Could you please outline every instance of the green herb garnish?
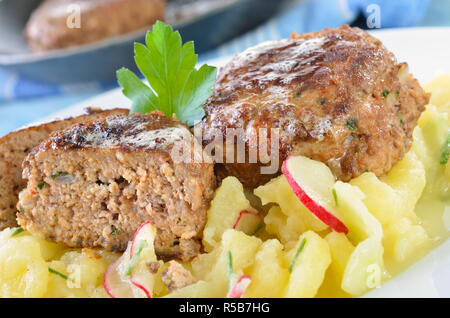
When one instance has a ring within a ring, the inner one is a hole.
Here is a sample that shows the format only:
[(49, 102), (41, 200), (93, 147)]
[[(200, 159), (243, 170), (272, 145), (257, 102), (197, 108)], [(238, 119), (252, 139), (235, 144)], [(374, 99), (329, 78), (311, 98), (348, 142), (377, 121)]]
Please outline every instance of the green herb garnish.
[(195, 66), (197, 62), (197, 56), (194, 50), (194, 42), (188, 42), (182, 45), (182, 40), (178, 31), (174, 32), (171, 26), (158, 21), (146, 35), (146, 45), (135, 43), (134, 47), (136, 64), (149, 83), (150, 87), (145, 84), (130, 70), (123, 68), (117, 71), (118, 82), (123, 89), (123, 94), (133, 101), (131, 112), (147, 113), (156, 110), (163, 111), (166, 116), (171, 117), (175, 113), (177, 118), (191, 126), (197, 121), (201, 120), (205, 114), (202, 105), (212, 94), (217, 72), (215, 67), (204, 65), (197, 70)]
[(296, 262), (300, 253), (304, 247), (304, 246), (306, 242), (306, 238), (304, 238), (300, 244), (299, 248), (298, 248), (294, 257), (290, 264), (289, 268), (289, 272), (291, 273)]
[(37, 188), (40, 190), (42, 190), (46, 184), (46, 182), (40, 182), (39, 184), (38, 182)]
[(401, 119), (399, 120), (401, 125), (405, 124), (404, 123), (403, 119)]
[(138, 248), (136, 252), (133, 256), (129, 263), (125, 276), (129, 276), (131, 273), (138, 260), (139, 257), (143, 249), (148, 246), (148, 244), (146, 240), (143, 240), (139, 242)]
[(228, 250), (227, 257), (227, 269), (228, 287), (228, 291), (231, 287), (231, 277), (233, 273), (233, 266), (232, 253), (229, 251)]
[(399, 89), (398, 91), (397, 89), (395, 92), (396, 97), (398, 98), (400, 93)]
[(348, 120), (346, 124), (347, 128), (349, 128), (351, 130), (356, 130), (358, 129), (357, 120), (356, 118), (351, 118), (353, 119)]
[(444, 165), (448, 162), (450, 154), (450, 135), (449, 133), (446, 144), (445, 143), (444, 148), (441, 154), (440, 160), (440, 164)]
[(59, 171), (60, 172), (57, 172), (50, 177), (54, 180), (61, 176), (64, 176), (68, 174), (67, 172), (63, 172)]
[(337, 205), (338, 207), (338, 198), (337, 193), (334, 187), (332, 190), (332, 192), (336, 207)]
[(63, 274), (60, 272), (53, 269), (49, 267), (48, 266), (48, 271), (53, 274), (55, 274), (66, 280), (69, 280), (69, 277), (67, 275)]
[(117, 227), (113, 226), (113, 229), (110, 233), (110, 235), (117, 235), (119, 233), (119, 229)]
[(390, 93), (389, 90), (384, 90), (382, 93), (383, 97), (386, 98), (387, 98), (387, 97), (389, 94)]
[(17, 235), (25, 231), (24, 230), (24, 229), (20, 227), (18, 228), (12, 233), (10, 237), (16, 236)]
[(251, 236), (256, 235), (263, 226), (263, 224), (261, 223), (259, 223), (254, 231), (250, 234)]
[(19, 214), (23, 214), (24, 212), (24, 211), (23, 207), (21, 207), (18, 212)]

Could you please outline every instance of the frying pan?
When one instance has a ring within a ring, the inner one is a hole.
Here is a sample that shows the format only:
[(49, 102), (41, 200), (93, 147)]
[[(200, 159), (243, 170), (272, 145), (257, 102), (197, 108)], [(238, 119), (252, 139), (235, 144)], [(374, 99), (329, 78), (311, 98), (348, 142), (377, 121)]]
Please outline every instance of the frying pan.
[[(23, 29), (30, 14), (39, 4), (41, 0), (0, 0), (0, 68), (15, 72), (31, 79), (52, 83), (61, 83), (82, 82), (114, 79), (116, 70), (123, 66), (137, 72), (133, 57), (133, 42), (143, 42), (148, 28), (123, 35), (117, 36), (89, 44), (39, 53), (30, 52), (23, 38)], [(213, 48), (254, 27), (276, 13), (284, 3), (291, 0), (200, 0), (204, 2), (215, 2), (216, 6), (199, 6), (195, 7), (192, 0), (171, 0), (168, 4), (166, 19), (176, 29), (180, 31), (184, 41), (195, 41), (197, 53), (201, 53)]]

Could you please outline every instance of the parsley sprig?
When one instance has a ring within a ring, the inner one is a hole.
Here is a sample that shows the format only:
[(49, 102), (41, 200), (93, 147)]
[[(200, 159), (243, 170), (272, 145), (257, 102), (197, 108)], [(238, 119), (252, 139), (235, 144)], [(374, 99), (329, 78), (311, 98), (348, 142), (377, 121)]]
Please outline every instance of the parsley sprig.
[(171, 26), (158, 21), (146, 35), (146, 44), (135, 43), (134, 47), (136, 64), (149, 83), (150, 87), (143, 82), (130, 70), (123, 68), (117, 71), (118, 82), (123, 87), (123, 94), (133, 101), (131, 112), (147, 113), (156, 110), (163, 111), (166, 116), (171, 117), (175, 113), (177, 118), (191, 126), (197, 121), (201, 120), (205, 114), (203, 104), (212, 94), (217, 72), (215, 67), (204, 65), (196, 70), (197, 56), (195, 52), (193, 42), (188, 42), (183, 45), (181, 37), (178, 31), (174, 32)]

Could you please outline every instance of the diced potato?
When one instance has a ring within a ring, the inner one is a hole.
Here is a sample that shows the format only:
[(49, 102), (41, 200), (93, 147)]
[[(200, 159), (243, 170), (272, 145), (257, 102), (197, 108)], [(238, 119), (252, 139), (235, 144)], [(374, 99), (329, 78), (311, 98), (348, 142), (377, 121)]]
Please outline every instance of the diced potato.
[(426, 181), (425, 170), (423, 165), (414, 152), (409, 151), (400, 162), (396, 164), (386, 176), (382, 178), (382, 181), (386, 183), (398, 192), (401, 202), (400, 206), (404, 209), (399, 215), (410, 217), (413, 220), (417, 221), (417, 218), (414, 212), (415, 207), (422, 194)]
[(392, 221), (401, 217), (400, 213), (404, 211), (401, 205), (402, 201), (395, 190), (385, 183), (380, 181), (375, 174), (369, 172), (361, 175), (350, 182), (353, 185), (358, 187), (364, 194), (363, 202), (368, 209), (370, 213), (374, 215), (380, 222), (383, 225), (387, 224)]
[(226, 293), (224, 293), (223, 288), (219, 288), (219, 286), (213, 282), (199, 281), (197, 283), (187, 286), (171, 293), (163, 297), (166, 298), (222, 298), (226, 296)]
[(383, 247), (379, 238), (371, 237), (358, 244), (348, 261), (347, 265), (345, 269), (342, 281), (342, 289), (353, 296), (360, 296), (371, 289), (379, 287), (385, 278), (385, 270), (383, 258)]
[(216, 246), (220, 244), (221, 237), (225, 230), (230, 229), (234, 226), (241, 211), (246, 210), (257, 212), (250, 204), (244, 194), (244, 190), (242, 185), (236, 177), (228, 177), (222, 181), (222, 185), (217, 189), (214, 197), (211, 203), (211, 207), (208, 211), (208, 216), (203, 235), (203, 241), (205, 249), (208, 252), (212, 251)]
[(450, 160), (449, 160), (446, 165), (445, 171), (445, 175), (446, 175), (448, 181), (450, 181)]
[(355, 248), (344, 233), (331, 232), (324, 237), (329, 246), (331, 254), (332, 261), (326, 273), (324, 281), (319, 290), (317, 297), (327, 297), (325, 298), (334, 297), (349, 297), (350, 295), (342, 290), (341, 285), (344, 272), (348, 261)]
[(205, 280), (211, 270), (216, 263), (218, 259), (222, 252), (222, 248), (220, 246), (211, 251), (213, 252), (205, 253), (199, 255), (191, 261), (192, 275), (198, 280)]
[[(56, 273), (50, 273), (48, 283), (48, 288), (45, 297), (52, 298), (66, 298), (85, 297), (89, 297), (87, 291), (81, 288), (76, 288), (77, 284), (81, 284), (79, 277), (69, 278), (70, 282)], [(54, 260), (48, 263), (48, 267), (68, 277), (71, 273), (68, 272), (66, 264), (63, 262)]]
[(362, 201), (364, 198), (364, 194), (356, 187), (350, 184), (337, 181), (334, 187), (338, 200), (337, 210), (341, 219), (348, 229), (348, 237), (355, 243), (361, 242), (370, 237), (375, 237), (381, 240), (382, 236), (382, 228), (380, 223), (368, 210)]
[(262, 242), (259, 238), (253, 236), (249, 236), (242, 232), (230, 229), (224, 232), (221, 241), (221, 245), (215, 248), (211, 253), (198, 256), (192, 263), (193, 273), (195, 278), (209, 282), (214, 283), (214, 289), (219, 291), (224, 297), (227, 293), (228, 278), (227, 275), (228, 251), (232, 254), (233, 272), (245, 271), (252, 265), (255, 259), (255, 256)]
[(24, 236), (6, 240), (0, 247), (0, 297), (8, 298), (15, 297), (41, 297), (46, 293), (49, 272), (46, 264), (41, 255), (39, 244), (31, 237)]
[(274, 203), (278, 204), (285, 215), (294, 217), (297, 223), (295, 230), (296, 233), (302, 233), (308, 230), (321, 231), (327, 229), (327, 226), (313, 215), (300, 201), (296, 196), (289, 185), (284, 175), (282, 175), (273, 179), (265, 185), (261, 186), (254, 190), (254, 193), (261, 198), (263, 204)]
[(303, 234), (299, 239), (297, 245), (285, 253), (285, 260), (287, 264), (291, 263), (303, 239), (306, 239), (304, 246), (293, 266), (285, 293), (285, 297), (294, 298), (307, 298), (315, 296), (324, 279), (326, 271), (331, 262), (330, 250), (326, 241), (314, 232), (308, 231)]
[(296, 215), (290, 215), (289, 217), (284, 214), (279, 206), (272, 206), (264, 219), (264, 223), (266, 224), (266, 231), (270, 234), (276, 235), (283, 244), (285, 244), (292, 241), (296, 241), (301, 234), (302, 234), (301, 230), (303, 229), (302, 225), (298, 225), (302, 222)]
[(432, 80), (425, 85), (424, 84), (424, 88), (426, 92), (432, 93), (430, 103), (437, 106), (443, 106), (449, 103), (450, 99), (450, 74), (449, 73), (437, 76)]
[(393, 223), (386, 229), (384, 241), (383, 242), (386, 249), (386, 256), (395, 262), (400, 263), (404, 262), (413, 257), (419, 252), (429, 245), (431, 241), (423, 227), (420, 225), (414, 225), (409, 218), (403, 218)]
[(265, 298), (269, 298), (282, 297), (289, 278), (289, 272), (283, 265), (283, 247), (277, 239), (271, 239), (263, 243), (259, 251), (256, 255), (255, 262), (249, 271), (251, 278), (251, 282), (244, 296), (246, 297)]

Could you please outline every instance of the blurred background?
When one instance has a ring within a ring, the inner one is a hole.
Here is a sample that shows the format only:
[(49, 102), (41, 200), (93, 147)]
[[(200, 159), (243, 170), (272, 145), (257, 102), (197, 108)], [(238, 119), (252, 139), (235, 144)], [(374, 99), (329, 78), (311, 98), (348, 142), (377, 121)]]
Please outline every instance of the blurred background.
[(347, 24), (365, 29), (372, 29), (450, 26), (450, 0), (193, 0), (0, 0), (0, 136), (31, 122), (76, 103), (117, 87), (114, 71), (123, 66), (135, 70), (133, 55), (133, 42), (144, 42), (145, 33), (156, 20), (164, 20), (180, 31), (184, 41), (193, 40), (201, 62), (235, 54), (260, 42), (288, 37), (292, 31), (303, 33)]

